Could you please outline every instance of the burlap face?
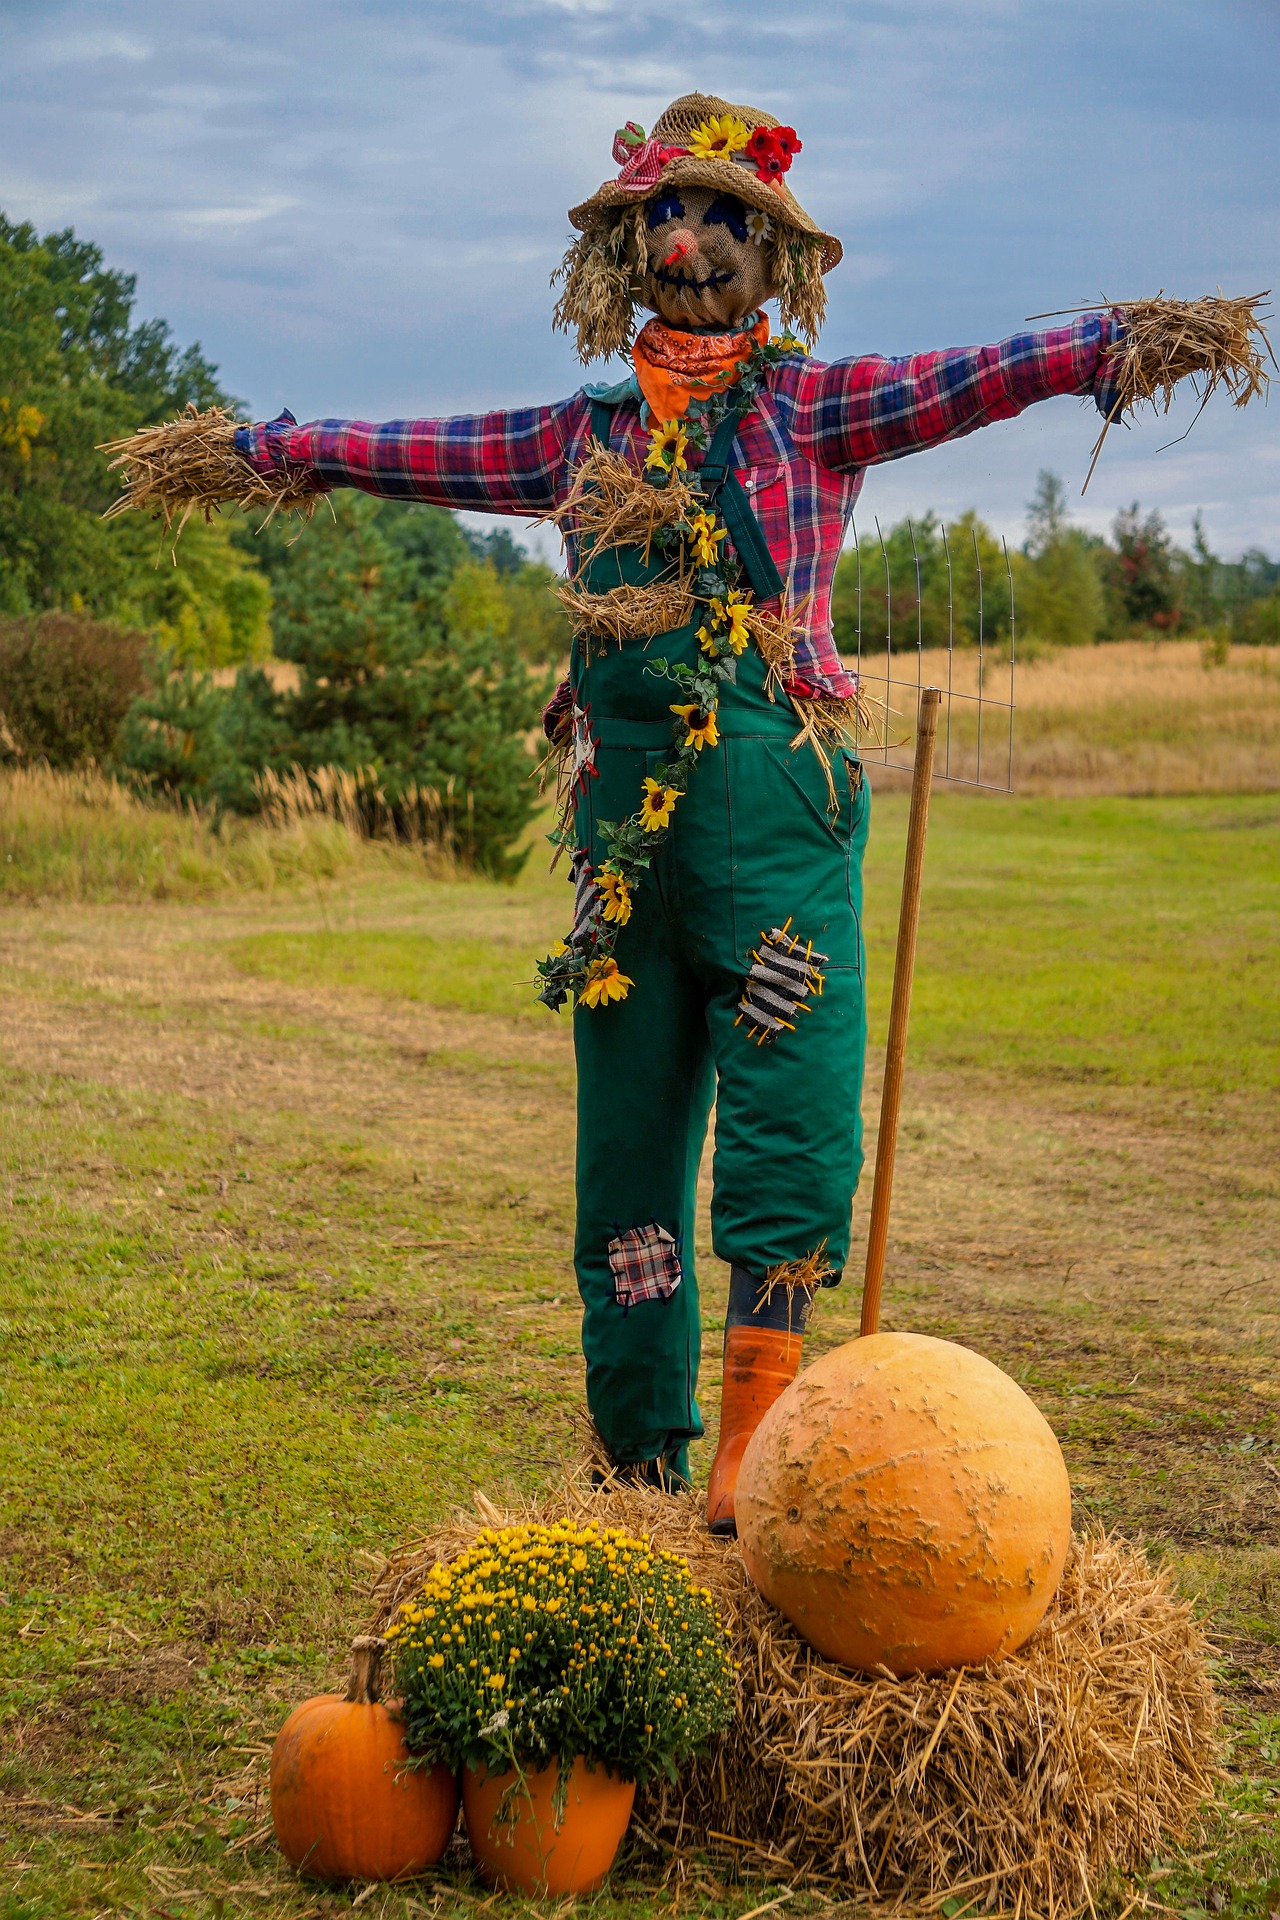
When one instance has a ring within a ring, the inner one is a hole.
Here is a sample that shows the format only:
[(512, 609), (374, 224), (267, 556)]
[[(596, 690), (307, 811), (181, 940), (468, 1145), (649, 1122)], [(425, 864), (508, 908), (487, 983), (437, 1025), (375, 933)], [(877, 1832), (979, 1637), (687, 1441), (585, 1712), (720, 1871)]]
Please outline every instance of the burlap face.
[(662, 188), (644, 206), (645, 234), (648, 259), (642, 277), (643, 303), (673, 328), (724, 331), (735, 329), (774, 295), (767, 273), (768, 242), (773, 230), (769, 217), (732, 194), (703, 187)]

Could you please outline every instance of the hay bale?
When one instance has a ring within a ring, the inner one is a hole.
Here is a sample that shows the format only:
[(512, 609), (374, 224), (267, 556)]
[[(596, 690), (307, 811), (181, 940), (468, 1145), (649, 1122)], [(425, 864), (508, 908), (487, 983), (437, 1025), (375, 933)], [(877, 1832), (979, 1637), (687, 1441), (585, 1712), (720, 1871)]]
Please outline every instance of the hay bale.
[[(679, 1789), (651, 1786), (637, 1800), (637, 1821), (672, 1849), (717, 1847), (787, 1878), (903, 1901), (935, 1901), (950, 1893), (1016, 1913), (1066, 1916), (1085, 1908), (1110, 1872), (1136, 1869), (1160, 1844), (1186, 1836), (1214, 1785), (1219, 1710), (1209, 1674), (1209, 1648), (1187, 1605), (1132, 1544), (1100, 1534), (1074, 1540), (1058, 1595), (1040, 1629), (1018, 1653), (991, 1667), (906, 1679), (851, 1673), (817, 1657), (751, 1584), (735, 1544), (707, 1534), (701, 1493), (677, 1498), (614, 1483), (594, 1490), (583, 1471), (527, 1509), (543, 1521), (572, 1517), (649, 1533), (663, 1547), (682, 1553), (718, 1601), (738, 1664), (738, 1719), (708, 1760), (694, 1763)], [(477, 1497), (478, 1512), (407, 1546), (387, 1562), (374, 1586), (379, 1630), (437, 1560), (456, 1556), (482, 1527), (513, 1519)]]

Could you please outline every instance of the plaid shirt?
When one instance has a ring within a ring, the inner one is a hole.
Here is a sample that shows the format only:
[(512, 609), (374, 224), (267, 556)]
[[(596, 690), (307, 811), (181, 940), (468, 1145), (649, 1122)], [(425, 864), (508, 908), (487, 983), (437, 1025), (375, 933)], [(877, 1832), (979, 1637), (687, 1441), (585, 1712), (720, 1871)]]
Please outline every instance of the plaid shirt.
[[(1063, 328), (1014, 336), (994, 345), (919, 354), (897, 359), (869, 355), (825, 364), (796, 351), (770, 367), (735, 440), (734, 460), (785, 586), (787, 605), (806, 609), (789, 692), (848, 696), (854, 684), (837, 655), (831, 632), (830, 599), (835, 568), (866, 469), (1016, 415), (1033, 402), (1061, 394), (1092, 395), (1105, 414), (1116, 401), (1110, 358), (1123, 326), (1118, 313), (1082, 315)], [(329, 420), (298, 426), (291, 415), (237, 431), (236, 446), (260, 472), (287, 463), (306, 472), (318, 491), (349, 484), (380, 496), (425, 501), (446, 507), (528, 516), (542, 516), (563, 502), (590, 435), (591, 400), (581, 392), (553, 405), (442, 419), (367, 423)], [(639, 465), (649, 444), (637, 400), (625, 400), (614, 411), (611, 445)]]

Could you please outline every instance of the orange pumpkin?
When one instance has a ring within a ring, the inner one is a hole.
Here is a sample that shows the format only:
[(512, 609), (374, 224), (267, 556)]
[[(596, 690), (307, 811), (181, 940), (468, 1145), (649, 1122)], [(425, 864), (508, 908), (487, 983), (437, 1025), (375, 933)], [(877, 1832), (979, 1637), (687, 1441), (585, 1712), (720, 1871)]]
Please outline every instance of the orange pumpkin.
[[(527, 1773), (518, 1785), (514, 1774), (489, 1775), (484, 1769), (464, 1768), (462, 1794), (468, 1838), (482, 1878), (491, 1886), (533, 1894), (568, 1895), (593, 1891), (608, 1874), (628, 1825), (636, 1791), (634, 1781), (625, 1781), (598, 1765), (591, 1770), (580, 1756), (572, 1763), (562, 1821), (556, 1825), (554, 1797), (559, 1771), (557, 1764)], [(508, 1789), (512, 1790), (501, 1821), (495, 1820)]]
[(959, 1345), (913, 1334), (883, 1333), (855, 1340), (818, 1359), (774, 1404), (747, 1445), (734, 1501), (742, 1555), (755, 1584), (822, 1656), (854, 1668), (886, 1667), (898, 1677), (998, 1659), (1019, 1647), (1038, 1626), (1059, 1583), (1070, 1539), (1070, 1486), (1061, 1450), (1050, 1426), (1021, 1388), (987, 1359)]
[(352, 1670), (346, 1696), (322, 1695), (306, 1701), (291, 1714), (275, 1740), (270, 1763), (270, 1799), (277, 1841), (287, 1860), (308, 1873), (326, 1879), (392, 1880), (412, 1875), (441, 1859), (456, 1822), (459, 1795), (456, 1776), (445, 1766), (411, 1769), (400, 1722), (377, 1699), (382, 1640), (368, 1635), (354, 1641)]

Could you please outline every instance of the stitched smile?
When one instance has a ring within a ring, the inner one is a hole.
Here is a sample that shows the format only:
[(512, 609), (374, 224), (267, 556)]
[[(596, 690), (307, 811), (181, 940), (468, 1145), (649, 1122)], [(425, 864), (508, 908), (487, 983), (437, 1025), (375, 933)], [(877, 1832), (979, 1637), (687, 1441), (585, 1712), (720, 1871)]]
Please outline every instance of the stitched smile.
[(659, 266), (653, 270), (653, 278), (657, 284), (667, 288), (700, 294), (723, 287), (731, 283), (734, 274), (726, 271), (713, 270), (701, 281), (693, 274), (670, 270), (664, 266)]

